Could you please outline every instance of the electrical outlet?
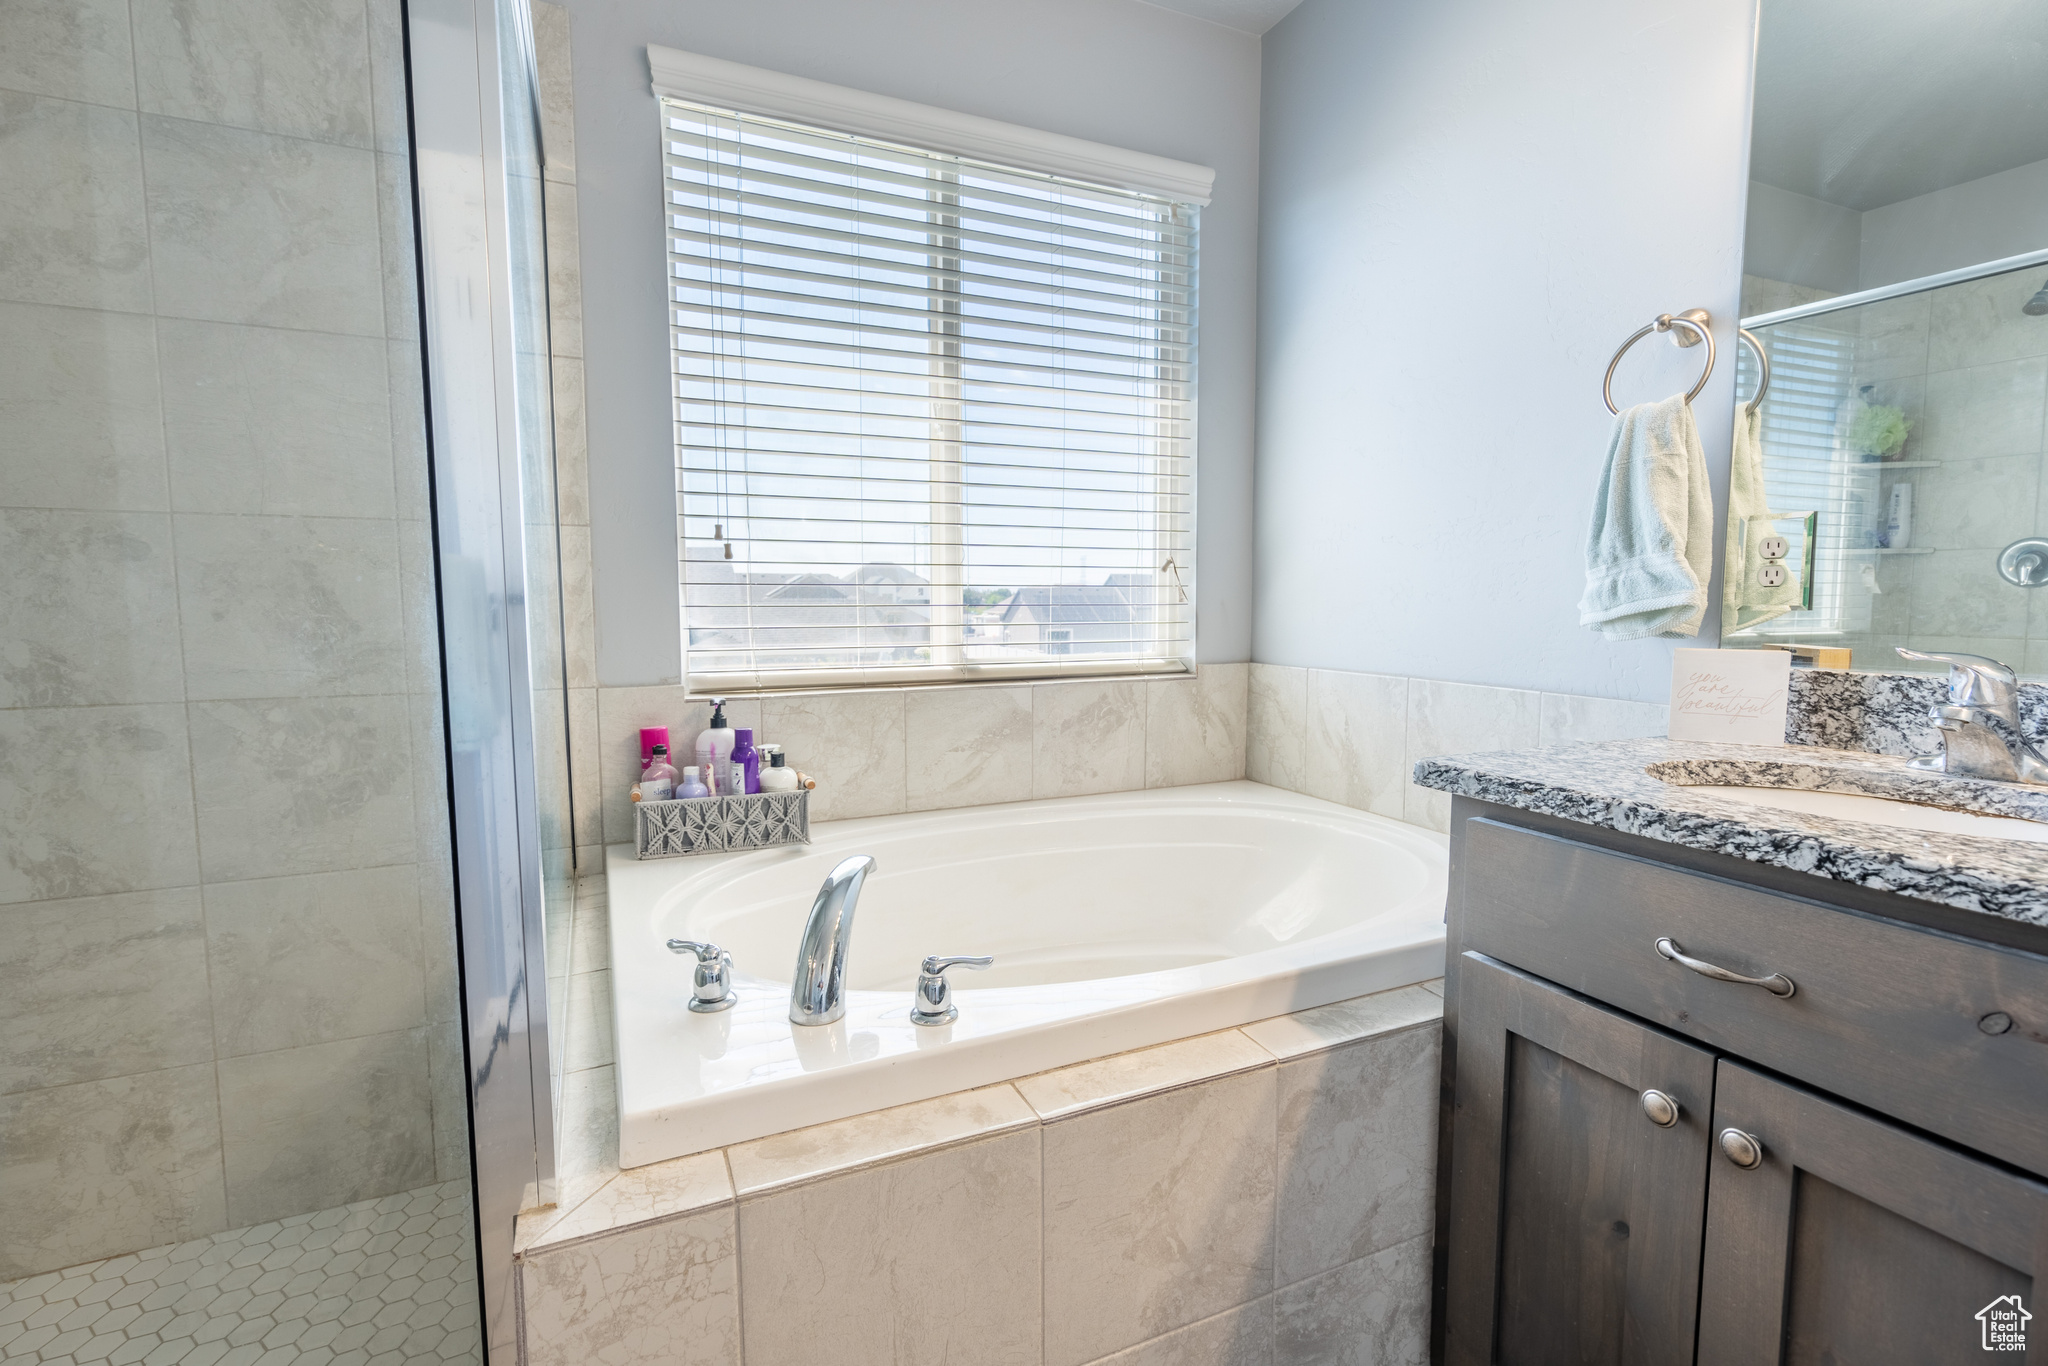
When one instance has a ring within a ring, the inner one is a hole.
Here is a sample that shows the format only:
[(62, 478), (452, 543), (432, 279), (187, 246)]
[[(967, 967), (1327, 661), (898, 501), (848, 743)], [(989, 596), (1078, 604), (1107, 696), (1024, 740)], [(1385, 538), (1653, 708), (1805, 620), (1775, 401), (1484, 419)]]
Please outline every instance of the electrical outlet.
[(1768, 536), (1761, 539), (1758, 544), (1758, 552), (1761, 558), (1767, 561), (1783, 560), (1789, 552), (1789, 544), (1786, 538), (1778, 536)]
[(1788, 581), (1789, 571), (1782, 563), (1767, 563), (1758, 570), (1758, 584), (1766, 588), (1774, 588), (1782, 586)]

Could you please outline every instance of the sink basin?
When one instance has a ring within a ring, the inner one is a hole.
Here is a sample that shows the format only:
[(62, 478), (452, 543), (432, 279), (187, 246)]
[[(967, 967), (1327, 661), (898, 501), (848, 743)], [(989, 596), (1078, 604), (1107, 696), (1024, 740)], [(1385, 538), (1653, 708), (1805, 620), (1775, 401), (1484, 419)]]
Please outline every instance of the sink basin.
[(1750, 805), (1875, 824), (1924, 833), (1954, 834), (2048, 843), (2048, 824), (2017, 818), (1951, 810), (1866, 795), (1808, 790), (1712, 785), (1698, 785), (1687, 789)]

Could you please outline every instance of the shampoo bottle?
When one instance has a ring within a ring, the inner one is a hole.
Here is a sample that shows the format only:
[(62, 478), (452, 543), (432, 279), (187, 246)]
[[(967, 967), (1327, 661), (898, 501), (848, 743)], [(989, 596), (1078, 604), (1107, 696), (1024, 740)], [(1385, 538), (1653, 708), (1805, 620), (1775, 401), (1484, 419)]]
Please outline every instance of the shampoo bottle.
[(1913, 485), (1908, 482), (1895, 483), (1891, 488), (1884, 545), (1894, 551), (1910, 547), (1913, 515)]
[(748, 728), (735, 728), (736, 739), (730, 756), (731, 790), (733, 795), (754, 794), (760, 791), (760, 757), (753, 740), (753, 731)]
[(708, 797), (710, 792), (699, 776), (700, 769), (695, 765), (684, 768), (682, 784), (676, 794), (679, 798), (688, 799)]
[(779, 750), (769, 755), (769, 766), (760, 771), (759, 780), (760, 790), (766, 792), (794, 792), (798, 786), (796, 771), (785, 766), (785, 757)]
[(708, 727), (697, 736), (695, 751), (702, 778), (711, 794), (718, 796), (731, 795), (730, 780), (730, 760), (734, 743), (734, 734), (723, 712), (724, 698), (712, 698), (713, 712)]
[(642, 801), (663, 801), (673, 799), (679, 775), (675, 767), (668, 762), (668, 752), (666, 744), (657, 744), (652, 747), (650, 761), (642, 775), (639, 786)]

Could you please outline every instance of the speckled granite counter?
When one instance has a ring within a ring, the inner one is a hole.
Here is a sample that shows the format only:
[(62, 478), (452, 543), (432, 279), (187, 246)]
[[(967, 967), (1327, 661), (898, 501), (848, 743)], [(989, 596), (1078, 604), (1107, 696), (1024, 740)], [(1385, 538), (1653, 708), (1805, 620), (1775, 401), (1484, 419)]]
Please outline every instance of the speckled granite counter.
[[(1905, 757), (1811, 746), (1753, 747), (1649, 739), (1586, 743), (1542, 749), (1424, 759), (1414, 766), (1415, 781), (1426, 787), (1610, 830), (2039, 926), (2048, 926), (2048, 844), (1904, 830), (1864, 822), (1764, 808), (1689, 789), (1685, 784), (1792, 787), (1901, 798), (1956, 809), (2048, 820), (2048, 789), (1951, 779), (1907, 769)], [(1839, 674), (1842, 679), (1884, 677)]]

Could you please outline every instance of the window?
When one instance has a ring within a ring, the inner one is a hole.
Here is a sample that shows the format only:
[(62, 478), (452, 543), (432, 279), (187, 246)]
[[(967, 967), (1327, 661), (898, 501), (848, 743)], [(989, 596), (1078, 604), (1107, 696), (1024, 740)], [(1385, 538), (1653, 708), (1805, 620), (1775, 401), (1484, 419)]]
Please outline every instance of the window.
[(686, 678), (694, 691), (1185, 670), (1193, 656), (1196, 204), (1185, 198), (1113, 187), (919, 145), (667, 96), (662, 109)]

